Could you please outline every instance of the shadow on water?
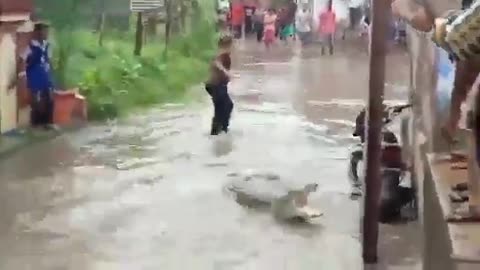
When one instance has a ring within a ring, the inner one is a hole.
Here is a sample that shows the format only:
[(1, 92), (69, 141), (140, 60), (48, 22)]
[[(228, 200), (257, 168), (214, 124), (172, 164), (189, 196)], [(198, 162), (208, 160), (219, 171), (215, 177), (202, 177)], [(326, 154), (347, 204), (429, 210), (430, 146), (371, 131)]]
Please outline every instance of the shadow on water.
[(232, 135), (223, 133), (218, 136), (213, 137), (212, 140), (212, 151), (216, 157), (220, 157), (225, 156), (231, 153), (234, 149), (234, 140)]
[(390, 225), (381, 225), (380, 230), (380, 238), (379, 243), (380, 247), (385, 246), (389, 248), (380, 248), (379, 256), (381, 256), (382, 260), (381, 264), (388, 269), (388, 266), (409, 267), (405, 269), (419, 269), (421, 264), (419, 258), (422, 254), (417, 253), (420, 245), (419, 239), (421, 239), (421, 233), (418, 222), (411, 222), (409, 223), (401, 223)]
[(13, 181), (14, 180), (24, 180), (35, 179), (41, 177), (52, 177), (59, 169), (72, 167), (78, 155), (79, 150), (72, 146), (67, 137), (68, 136), (61, 136), (53, 140), (39, 144), (34, 145), (30, 147), (22, 149), (19, 153), (6, 160), (2, 160), (0, 163), (0, 179)]
[(277, 224), (278, 224), (287, 232), (292, 233), (307, 239), (311, 239), (325, 232), (325, 226), (321, 224), (321, 217), (314, 220), (310, 221), (301, 220), (301, 219), (285, 221), (277, 220)]

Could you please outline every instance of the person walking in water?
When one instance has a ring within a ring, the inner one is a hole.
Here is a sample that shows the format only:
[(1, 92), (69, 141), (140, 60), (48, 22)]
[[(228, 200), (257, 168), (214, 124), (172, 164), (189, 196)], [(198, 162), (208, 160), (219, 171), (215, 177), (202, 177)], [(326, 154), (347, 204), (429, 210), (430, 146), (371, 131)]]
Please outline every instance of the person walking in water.
[(219, 50), (216, 57), (211, 63), (209, 80), (206, 83), (206, 90), (212, 99), (214, 108), (214, 116), (212, 120), (210, 135), (217, 135), (223, 132), (227, 133), (229, 125), (232, 109), (233, 111), (233, 102), (228, 93), (228, 84), (231, 78), (230, 72), (231, 64), (231, 52), (233, 45), (233, 38), (229, 35), (222, 35), (219, 40), (218, 43)]
[(283, 39), (287, 45), (295, 38), (295, 19), (297, 12), (297, 5), (294, 0), (289, 0), (285, 8), (285, 12), (282, 16), (283, 26), (280, 33)]
[(234, 34), (235, 39), (239, 39), (242, 38), (243, 34), (243, 28), (245, 17), (245, 11), (244, 6), (242, 1), (238, 0), (234, 1), (232, 5), (231, 12), (231, 18), (232, 30)]
[(336, 29), (336, 15), (332, 7), (332, 1), (330, 0), (327, 7), (324, 11), (320, 13), (319, 24), (319, 28), (321, 40), (321, 52), (323, 56), (325, 53), (325, 49), (328, 45), (330, 55), (333, 55), (334, 49), (334, 41)]
[(297, 34), (301, 42), (302, 46), (303, 46), (307, 45), (310, 40), (311, 32), (311, 25), (312, 19), (309, 11), (306, 5), (304, 5), (302, 9), (298, 12), (296, 19), (296, 24)]
[(266, 13), (264, 17), (264, 40), (266, 48), (269, 49), (273, 43), (275, 39), (275, 34), (276, 30), (275, 27), (277, 20), (277, 16), (274, 9), (270, 8)]
[(259, 6), (255, 11), (253, 19), (254, 21), (254, 28), (256, 35), (257, 42), (262, 42), (264, 33), (264, 20), (265, 10), (261, 7)]
[(283, 6), (275, 11), (277, 19), (275, 26), (275, 36), (281, 40), (284, 40), (284, 36), (282, 34), (284, 28), (286, 24), (286, 10)]

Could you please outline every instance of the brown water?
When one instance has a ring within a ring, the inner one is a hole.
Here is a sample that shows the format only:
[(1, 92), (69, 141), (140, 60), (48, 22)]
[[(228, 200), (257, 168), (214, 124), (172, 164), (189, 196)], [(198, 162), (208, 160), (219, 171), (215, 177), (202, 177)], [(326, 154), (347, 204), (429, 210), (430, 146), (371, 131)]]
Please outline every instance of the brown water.
[[(212, 110), (208, 101), (187, 105), (173, 104), (138, 113), (127, 119), (89, 127), (79, 132), (28, 148), (0, 162), (0, 242), (0, 269), (70, 269), (74, 270), (113, 269), (316, 269), (354, 270), (363, 268), (360, 255), (358, 202), (349, 200), (350, 187), (347, 178), (348, 147), (356, 142), (351, 136), (354, 118), (367, 96), (368, 64), (364, 50), (351, 43), (339, 47), (335, 56), (321, 57), (315, 47), (303, 51), (278, 47), (267, 53), (253, 43), (239, 43), (234, 59), (237, 77), (231, 84), (231, 93), (235, 102), (231, 133), (227, 136), (211, 138), (208, 133)], [(255, 169), (272, 172), (284, 179), (319, 183), (319, 191), (311, 195), (310, 204), (324, 211), (324, 216), (309, 225), (290, 225), (278, 223), (267, 213), (241, 207), (223, 190), (230, 173), (248, 170)], [(384, 243), (397, 243), (395, 253), (386, 263), (412, 269), (417, 262), (410, 257), (417, 252), (406, 239), (416, 231), (410, 226), (400, 228), (390, 227)], [(387, 99), (404, 100), (407, 94), (405, 85), (407, 80), (406, 57), (397, 51), (389, 60)], [(401, 232), (407, 232), (408, 236), (396, 237)], [(192, 91), (203, 92), (202, 86)]]

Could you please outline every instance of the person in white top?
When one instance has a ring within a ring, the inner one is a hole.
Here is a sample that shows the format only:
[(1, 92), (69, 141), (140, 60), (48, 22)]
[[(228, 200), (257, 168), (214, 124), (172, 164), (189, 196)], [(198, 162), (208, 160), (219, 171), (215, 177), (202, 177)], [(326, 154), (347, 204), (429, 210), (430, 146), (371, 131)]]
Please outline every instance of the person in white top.
[(302, 44), (302, 45), (306, 45), (309, 42), (311, 34), (312, 26), (311, 28), (312, 20), (312, 16), (306, 5), (304, 5), (302, 9), (297, 13), (296, 18), (296, 26), (297, 34)]

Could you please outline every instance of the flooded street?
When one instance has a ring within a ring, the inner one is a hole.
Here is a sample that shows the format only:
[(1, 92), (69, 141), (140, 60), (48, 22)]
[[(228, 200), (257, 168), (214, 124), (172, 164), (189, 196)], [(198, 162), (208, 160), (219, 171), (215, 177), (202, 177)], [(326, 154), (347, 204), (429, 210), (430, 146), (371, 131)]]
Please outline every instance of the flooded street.
[[(134, 114), (128, 119), (96, 125), (23, 150), (0, 162), (0, 242), (0, 269), (11, 270), (33, 269), (38, 270), (65, 269), (79, 270), (136, 269), (193, 269), (197, 270), (226, 269), (351, 270), (362, 269), (358, 202), (349, 200), (350, 187), (347, 176), (348, 148), (356, 142), (351, 136), (355, 117), (367, 97), (368, 63), (365, 51), (349, 43), (339, 47), (335, 56), (320, 56), (318, 48), (302, 50), (279, 47), (267, 53), (254, 44), (247, 42), (238, 45), (234, 59), (234, 73), (239, 76), (232, 81), (230, 91), (235, 104), (230, 135), (212, 138), (208, 135), (212, 111), (209, 100), (186, 105), (169, 105)], [(308, 225), (281, 224), (270, 213), (241, 207), (225, 189), (230, 174), (250, 169), (271, 172), (291, 181), (319, 183), (319, 190), (310, 196), (310, 204), (322, 210), (325, 215)], [(407, 56), (397, 51), (389, 60), (389, 70), (386, 98), (393, 101), (405, 100), (407, 96), (408, 68)], [(200, 85), (193, 90), (205, 96)]]

